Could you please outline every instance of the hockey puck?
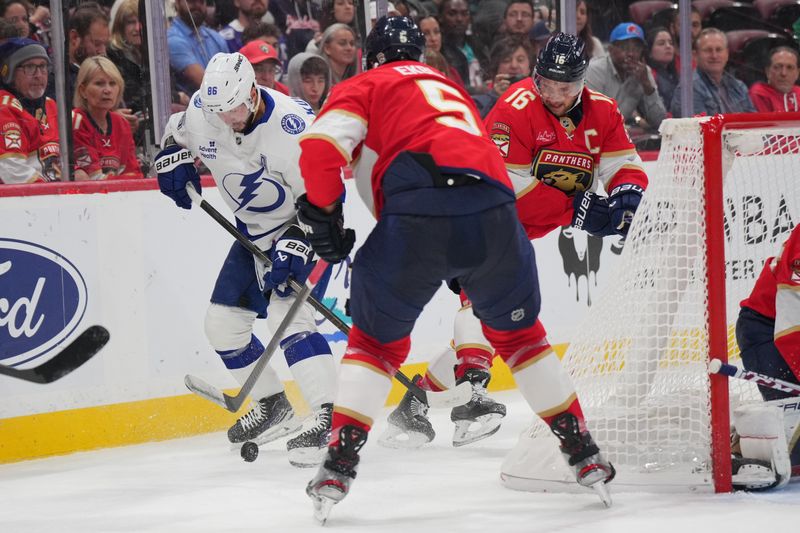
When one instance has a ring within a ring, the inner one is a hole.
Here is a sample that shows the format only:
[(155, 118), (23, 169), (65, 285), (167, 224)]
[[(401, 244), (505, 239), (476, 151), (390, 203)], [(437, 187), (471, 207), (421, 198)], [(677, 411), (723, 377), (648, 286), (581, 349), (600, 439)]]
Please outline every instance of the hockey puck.
[(259, 448), (257, 444), (253, 442), (248, 441), (243, 444), (240, 452), (243, 459), (247, 462), (252, 462), (256, 460), (258, 456), (259, 452)]

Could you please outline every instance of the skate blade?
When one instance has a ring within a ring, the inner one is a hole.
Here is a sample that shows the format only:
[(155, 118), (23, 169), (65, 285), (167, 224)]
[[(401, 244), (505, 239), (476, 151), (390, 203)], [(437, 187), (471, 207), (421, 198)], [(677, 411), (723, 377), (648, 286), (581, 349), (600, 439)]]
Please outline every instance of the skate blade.
[[(484, 415), (478, 417), (474, 420), (462, 420), (455, 423), (455, 427), (453, 439), (453, 446), (458, 447), (470, 444), (486, 438), (492, 435), (498, 431), (502, 422), (503, 415), (495, 413)], [(478, 424), (477, 429), (470, 431), (471, 426)]]
[(288, 450), (288, 459), (291, 465), (300, 468), (308, 468), (316, 466), (322, 463), (327, 452), (327, 446), (322, 448), (295, 448), (291, 450)]
[(591, 487), (596, 493), (599, 497), (606, 508), (610, 508), (612, 505), (612, 500), (610, 492), (604, 480), (600, 480), (591, 485)]
[(312, 501), (314, 506), (314, 518), (320, 525), (324, 526), (326, 523), (332, 508), (338, 501), (322, 496), (318, 497), (312, 497)]
[(407, 432), (396, 426), (389, 424), (387, 428), (379, 438), (378, 444), (384, 447), (396, 449), (410, 449), (419, 448), (432, 441), (427, 435), (417, 432)]
[(778, 480), (774, 471), (767, 467), (754, 464), (744, 464), (739, 469), (737, 473), (732, 476), (732, 483), (734, 490), (750, 490), (755, 491), (762, 490), (773, 487), (777, 484)]
[(325, 525), (329, 514), (333, 505), (340, 502), (347, 495), (342, 489), (332, 484), (321, 484), (314, 494), (310, 494), (314, 507), (314, 517), (321, 525)]

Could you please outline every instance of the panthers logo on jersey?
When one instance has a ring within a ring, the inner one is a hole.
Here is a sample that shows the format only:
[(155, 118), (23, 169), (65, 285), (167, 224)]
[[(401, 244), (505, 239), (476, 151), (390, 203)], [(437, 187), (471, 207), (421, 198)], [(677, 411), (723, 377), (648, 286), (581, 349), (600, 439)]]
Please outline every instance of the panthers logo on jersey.
[(594, 171), (594, 161), (589, 155), (578, 152), (567, 152), (548, 149), (542, 149), (536, 156), (533, 167), (533, 176), (545, 184), (556, 188), (571, 196), (579, 192), (590, 190), (593, 183)]

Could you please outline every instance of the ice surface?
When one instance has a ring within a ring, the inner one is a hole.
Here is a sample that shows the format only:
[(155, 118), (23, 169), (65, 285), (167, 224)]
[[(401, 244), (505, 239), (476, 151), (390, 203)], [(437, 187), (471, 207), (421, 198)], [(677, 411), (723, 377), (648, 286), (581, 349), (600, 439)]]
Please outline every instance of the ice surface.
[(388, 450), (377, 445), (377, 433), (383, 429), (386, 417), (380, 420), (364, 450), (360, 470), (350, 495), (333, 509), (324, 530), (313, 521), (312, 506), (303, 490), (314, 471), (294, 468), (287, 461), (284, 438), (263, 448), (255, 463), (244, 463), (237, 450), (231, 452), (224, 433), (59, 457), (0, 466), (0, 533), (72, 532), (79, 533), (134, 532), (325, 532), (460, 532), (503, 533), (507, 532), (674, 533), (713, 532), (754, 533), (768, 525), (769, 531), (794, 530), (800, 515), (800, 483), (793, 483), (781, 492), (758, 494), (696, 495), (612, 493), (615, 505), (607, 511), (595, 495), (538, 494), (509, 491), (499, 483), (500, 462), (533, 416), (516, 391), (493, 395), (509, 405), (507, 420), (495, 436), (472, 445), (454, 449), (450, 443), (453, 427), (447, 410), (432, 411), (437, 437), (431, 445), (421, 450)]

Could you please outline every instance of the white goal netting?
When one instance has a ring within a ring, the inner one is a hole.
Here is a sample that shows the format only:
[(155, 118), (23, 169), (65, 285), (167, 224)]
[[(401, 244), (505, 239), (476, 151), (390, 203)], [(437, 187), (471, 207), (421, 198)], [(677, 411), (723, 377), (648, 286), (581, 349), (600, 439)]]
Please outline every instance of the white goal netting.
[[(662, 127), (662, 147), (655, 172), (635, 218), (619, 264), (570, 345), (563, 362), (573, 378), (593, 437), (618, 471), (613, 490), (648, 488), (662, 491), (713, 490), (710, 438), (707, 313), (726, 313), (728, 334), (728, 356), (732, 363), (740, 364), (734, 331), (740, 301), (748, 295), (767, 257), (776, 254), (800, 215), (800, 201), (797, 184), (800, 180), (800, 129), (795, 126), (722, 129), (722, 186), (724, 222), (726, 309), (708, 309), (704, 195), (706, 162), (719, 157), (704, 146), (700, 119), (667, 120)], [(554, 438), (544, 424), (537, 420), (503, 462), (501, 477), (508, 487), (524, 490), (578, 490), (572, 473), (564, 466)], [(730, 390), (732, 405), (760, 398), (752, 385), (732, 380)]]

